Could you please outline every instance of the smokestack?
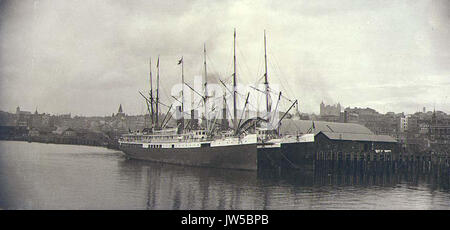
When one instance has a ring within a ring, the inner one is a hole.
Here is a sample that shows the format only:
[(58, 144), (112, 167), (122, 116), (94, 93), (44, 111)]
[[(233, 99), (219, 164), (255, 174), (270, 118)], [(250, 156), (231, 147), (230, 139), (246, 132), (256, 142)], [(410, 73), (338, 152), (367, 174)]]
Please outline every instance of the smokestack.
[(222, 110), (222, 129), (224, 129), (224, 130), (229, 128), (229, 124), (227, 118), (227, 112), (226, 105), (225, 105)]
[(194, 130), (198, 129), (198, 111), (193, 109), (191, 111), (191, 129)]
[(182, 134), (184, 131), (184, 117), (183, 115), (181, 106), (176, 106), (176, 109), (177, 113), (176, 111), (177, 125), (178, 129), (177, 130), (177, 134)]

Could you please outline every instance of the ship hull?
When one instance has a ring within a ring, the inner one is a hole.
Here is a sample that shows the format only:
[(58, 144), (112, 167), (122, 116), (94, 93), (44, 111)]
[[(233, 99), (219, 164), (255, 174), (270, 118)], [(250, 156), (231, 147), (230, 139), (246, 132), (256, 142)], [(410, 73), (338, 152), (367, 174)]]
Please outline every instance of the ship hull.
[(314, 148), (314, 143), (308, 142), (302, 142), (300, 143), (282, 143), (281, 148), (282, 158), (286, 158), (285, 164), (288, 166), (304, 170), (313, 170), (313, 159), (315, 147)]
[(279, 147), (269, 148), (258, 148), (258, 161), (260, 166), (264, 166), (264, 168), (273, 168), (275, 167), (297, 169), (304, 170), (308, 171), (313, 169), (313, 163), (314, 143), (308, 142), (296, 142), (292, 143), (281, 143)]
[(142, 145), (137, 144), (133, 145), (121, 145), (120, 150), (124, 152), (127, 157), (135, 159), (157, 162), (192, 166), (207, 167), (231, 169), (246, 170), (258, 170), (257, 157), (257, 148), (256, 143), (252, 144), (221, 146), (209, 146), (194, 148), (143, 148)]

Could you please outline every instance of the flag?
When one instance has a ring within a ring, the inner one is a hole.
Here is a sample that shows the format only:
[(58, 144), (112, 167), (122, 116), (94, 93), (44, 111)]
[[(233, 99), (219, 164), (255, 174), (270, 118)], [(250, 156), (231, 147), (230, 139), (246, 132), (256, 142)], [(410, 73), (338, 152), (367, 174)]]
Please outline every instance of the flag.
[(180, 65), (183, 61), (183, 57), (180, 57), (182, 58), (178, 61), (178, 65)]
[(159, 67), (159, 57), (158, 55), (157, 65), (155, 66)]
[(315, 125), (313, 120), (312, 125), (312, 127), (315, 131)]

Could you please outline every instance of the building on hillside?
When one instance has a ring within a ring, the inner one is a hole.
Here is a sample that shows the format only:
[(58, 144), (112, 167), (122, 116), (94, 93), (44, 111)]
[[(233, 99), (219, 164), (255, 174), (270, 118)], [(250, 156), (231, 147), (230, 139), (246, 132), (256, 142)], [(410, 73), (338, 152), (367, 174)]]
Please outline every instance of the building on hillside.
[(432, 148), (437, 150), (450, 152), (450, 116), (442, 112), (441, 113), (434, 111), (431, 119), (429, 135), (430, 139), (430, 144)]
[(344, 117), (345, 123), (355, 123), (363, 125), (369, 129), (376, 134), (383, 135), (389, 135), (395, 137), (398, 133), (400, 114), (396, 114), (392, 112), (385, 114), (379, 114), (376, 110), (369, 108), (357, 108), (359, 107), (351, 108), (349, 107), (344, 110)]
[(20, 109), (19, 105), (16, 109), (16, 126), (21, 126), (26, 127), (30, 126), (32, 117), (32, 113), (28, 111), (24, 111), (20, 110)]
[(19, 106), (17, 107), (16, 108), (16, 115), (32, 115), (32, 113), (28, 111), (22, 111)]
[(335, 122), (340, 122), (341, 120), (341, 107), (340, 103), (333, 105), (325, 105), (323, 101), (322, 101), (320, 105), (320, 120), (324, 121)]
[(322, 116), (331, 115), (338, 116), (339, 118), (341, 111), (341, 107), (340, 103), (333, 105), (325, 105), (323, 101), (322, 101), (320, 105), (320, 115)]
[(40, 132), (37, 128), (33, 128), (29, 130), (28, 135), (28, 136), (33, 137), (35, 137), (40, 136)]
[(62, 136), (67, 137), (75, 137), (77, 136), (77, 132), (73, 129), (72, 128), (68, 128), (66, 129), (62, 132)]

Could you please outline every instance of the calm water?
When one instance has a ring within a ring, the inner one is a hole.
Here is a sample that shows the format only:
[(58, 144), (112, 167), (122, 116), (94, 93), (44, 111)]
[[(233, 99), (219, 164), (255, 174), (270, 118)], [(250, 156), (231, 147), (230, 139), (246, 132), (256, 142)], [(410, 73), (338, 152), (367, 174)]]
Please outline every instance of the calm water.
[(360, 175), (326, 175), (322, 176), (294, 174), (287, 178), (260, 176), (255, 172), (209, 169), (160, 164), (125, 159), (121, 152), (95, 147), (0, 141), (0, 208), (5, 209), (450, 209), (450, 189), (448, 180), (429, 175), (378, 175), (374, 176)]

